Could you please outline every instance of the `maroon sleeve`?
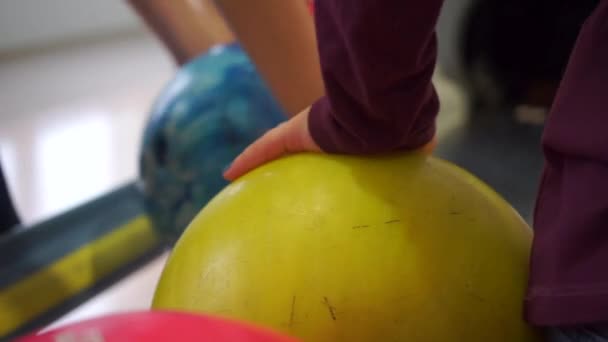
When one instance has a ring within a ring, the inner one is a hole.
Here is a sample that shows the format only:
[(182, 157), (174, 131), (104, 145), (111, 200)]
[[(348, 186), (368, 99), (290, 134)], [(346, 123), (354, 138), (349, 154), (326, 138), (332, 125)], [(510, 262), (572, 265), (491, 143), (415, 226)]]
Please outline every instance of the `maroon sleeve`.
[(535, 237), (532, 255), (530, 287), (527, 302), (527, 318), (533, 323), (540, 325), (566, 325), (603, 322), (608, 322), (608, 1), (601, 1), (595, 12), (587, 21), (582, 29), (546, 125), (543, 140), (546, 161), (535, 213)]
[(435, 28), (443, 0), (324, 0), (315, 2), (315, 16), (322, 72), (327, 94), (313, 105), (309, 117), (309, 125), (312, 137), (325, 152), (364, 154), (385, 152), (398, 149), (410, 149), (419, 147), (431, 140), (435, 133), (435, 120), (439, 106), (437, 95), (431, 81), (435, 66), (437, 50)]

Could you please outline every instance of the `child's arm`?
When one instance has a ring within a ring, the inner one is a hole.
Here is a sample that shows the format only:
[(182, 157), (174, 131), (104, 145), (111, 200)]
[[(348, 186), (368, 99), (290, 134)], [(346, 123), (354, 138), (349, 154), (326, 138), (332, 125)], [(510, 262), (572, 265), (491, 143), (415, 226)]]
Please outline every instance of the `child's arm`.
[(233, 180), (254, 167), (288, 153), (322, 150), (326, 152), (362, 154), (379, 153), (400, 149), (416, 149), (431, 143), (435, 133), (435, 118), (438, 112), (438, 99), (431, 81), (435, 65), (437, 50), (435, 27), (442, 4), (441, 0), (322, 0), (315, 3), (315, 12), (321, 64), (327, 95), (315, 103), (310, 111), (305, 110), (286, 123), (272, 130), (243, 152), (233, 163), (223, 176)]
[(304, 0), (214, 0), (241, 43), (256, 65), (258, 69), (289, 116), (294, 115), (318, 99), (324, 93), (319, 64), (313, 18)]
[(208, 50), (210, 46), (220, 43), (225, 43), (233, 40), (232, 34), (213, 4), (212, 0), (199, 0), (195, 2), (184, 0), (129, 0), (130, 4), (162, 41), (174, 57), (176, 63), (180, 65)]
[[(531, 264), (530, 288), (527, 300), (526, 315), (529, 321), (535, 324), (571, 327), (577, 325), (608, 323), (608, 207), (608, 1), (600, 1), (595, 11), (582, 27), (544, 129), (543, 142), (545, 165), (536, 207), (534, 225), (535, 233)], [(608, 330), (604, 325), (603, 330), (608, 337)]]
[(435, 66), (437, 51), (435, 27), (443, 1), (437, 0), (418, 1), (410, 0), (377, 0), (329, 1), (316, 1), (318, 40), (327, 97), (314, 104), (310, 113), (309, 123), (311, 135), (324, 151), (344, 153), (377, 153), (400, 149), (413, 149), (422, 146), (433, 138), (435, 131), (435, 120), (439, 104), (431, 79)]

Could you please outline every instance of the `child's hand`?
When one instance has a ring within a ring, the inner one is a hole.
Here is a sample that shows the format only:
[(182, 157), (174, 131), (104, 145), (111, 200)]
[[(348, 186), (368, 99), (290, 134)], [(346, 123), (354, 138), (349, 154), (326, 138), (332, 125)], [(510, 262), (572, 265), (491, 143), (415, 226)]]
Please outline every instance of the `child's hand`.
[(318, 145), (313, 141), (308, 128), (308, 115), (310, 108), (309, 107), (289, 120), (272, 129), (248, 147), (238, 156), (224, 173), (224, 179), (233, 180), (253, 169), (267, 162), (271, 161), (287, 154), (299, 152), (322, 152)]
[[(242, 152), (224, 173), (224, 177), (228, 180), (234, 180), (251, 170), (267, 162), (271, 161), (287, 154), (299, 152), (322, 152), (319, 146), (315, 143), (310, 134), (308, 126), (308, 116), (310, 107), (309, 107), (289, 120), (269, 131)], [(436, 139), (435, 138), (417, 150), (423, 153), (431, 155), (436, 145)]]

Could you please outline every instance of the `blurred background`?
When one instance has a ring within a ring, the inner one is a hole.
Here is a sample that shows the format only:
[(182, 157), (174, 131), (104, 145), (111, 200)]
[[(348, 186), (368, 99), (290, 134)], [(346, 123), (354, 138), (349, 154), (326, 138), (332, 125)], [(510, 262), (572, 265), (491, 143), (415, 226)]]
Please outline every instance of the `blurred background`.
[(9, 0), (0, 2), (0, 104), (0, 156), (16, 209), (26, 224), (44, 219), (68, 209), (135, 178), (137, 174), (137, 157), (144, 125), (152, 102), (163, 86), (172, 76), (176, 68), (168, 52), (125, 1), (59, 0), (43, 3), (32, 0)]
[[(175, 24), (171, 22), (158, 24), (160, 13), (172, 10), (161, 6), (156, 12), (145, 9), (139, 14), (128, 1), (57, 0), (42, 4), (33, 0), (5, 0), (0, 5), (0, 99), (0, 156), (13, 201), (22, 220), (26, 224), (42, 220), (77, 205), (136, 177), (138, 152), (142, 134), (152, 103), (186, 57), (172, 55), (170, 39), (161, 40), (163, 33), (146, 25), (146, 19), (158, 26)], [(464, 1), (446, 1), (438, 26), (440, 48), (436, 83), (442, 99), (441, 127), (466, 119), (461, 112), (484, 112), (485, 116), (509, 112), (526, 124), (541, 125), (580, 25), (597, 1), (560, 1), (553, 7), (542, 1), (526, 1), (468, 0)], [(217, 15), (207, 1), (177, 1), (182, 3), (207, 16)], [(180, 11), (173, 9), (174, 22), (182, 20), (185, 27), (190, 19), (179, 17)], [(208, 20), (206, 31), (215, 23)]]
[[(221, 11), (230, 21), (229, 25), (209, 0), (94, 1), (90, 0), (2, 0), (0, 5), (0, 159), (9, 195), (0, 193), (0, 202), (12, 202), (20, 224), (3, 230), (0, 246), (15, 246), (26, 256), (29, 252), (11, 239), (26, 239), (24, 232), (44, 222), (77, 210), (81, 206), (134, 182), (140, 175), (139, 165), (145, 129), (155, 102), (184, 64), (214, 46), (240, 38), (255, 62), (269, 59), (268, 43), (253, 44), (259, 37), (274, 34), (301, 38), (302, 46), (315, 47), (309, 18), (296, 11), (310, 8), (303, 4), (293, 7), (283, 0), (284, 8), (269, 10), (260, 6), (244, 8), (246, 1), (222, 1)], [(442, 102), (439, 124), (437, 155), (463, 166), (497, 189), (526, 219), (530, 220), (538, 176), (543, 163), (539, 145), (543, 124), (579, 29), (598, 1), (546, 1), (446, 0), (438, 25), (439, 60), (434, 80)], [(40, 309), (19, 331), (67, 322), (108, 312), (147, 307), (166, 254), (157, 253), (69, 305)], [(316, 80), (314, 48), (299, 49), (288, 44), (277, 48), (282, 58), (303, 66), (294, 70), (274, 60), (281, 73), (263, 64), (258, 65), (282, 105), (290, 111), (301, 107), (292, 95), (298, 91), (272, 78), (286, 73), (313, 89), (320, 87)], [(12, 269), (17, 280), (30, 275), (21, 270), (15, 254), (0, 257), (0, 268)], [(0, 307), (6, 303), (11, 282), (0, 279)], [(293, 10), (293, 20), (285, 23), (276, 12)], [(278, 32), (267, 31), (259, 22), (273, 23), (277, 22)], [(317, 92), (311, 91), (300, 98), (301, 102), (316, 98)], [(60, 243), (71, 238), (68, 234), (57, 238)], [(288, 25), (302, 22), (301, 30)], [(45, 313), (47, 309), (55, 310), (52, 316)]]

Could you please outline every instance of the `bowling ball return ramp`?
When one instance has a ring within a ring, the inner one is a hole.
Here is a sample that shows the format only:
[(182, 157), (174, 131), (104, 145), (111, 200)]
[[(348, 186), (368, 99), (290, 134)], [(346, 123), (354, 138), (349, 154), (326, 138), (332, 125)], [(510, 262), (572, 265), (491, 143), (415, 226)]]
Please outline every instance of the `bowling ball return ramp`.
[(29, 227), (20, 227), (14, 234), (3, 237), (0, 242), (0, 340), (7, 339), (43, 326), (55, 320), (68, 311), (82, 303), (127, 274), (141, 266), (164, 249), (161, 237), (153, 228), (149, 218), (144, 209), (142, 196), (135, 184), (129, 184), (55, 217)]

